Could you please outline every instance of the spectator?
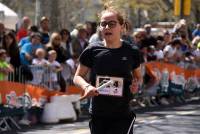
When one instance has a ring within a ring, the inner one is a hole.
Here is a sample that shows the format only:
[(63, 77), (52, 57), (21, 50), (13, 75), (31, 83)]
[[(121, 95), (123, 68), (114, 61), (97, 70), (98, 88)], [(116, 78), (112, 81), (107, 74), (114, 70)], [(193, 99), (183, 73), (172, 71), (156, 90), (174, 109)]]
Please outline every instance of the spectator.
[(196, 28), (192, 33), (192, 36), (193, 38), (197, 36), (200, 36), (200, 24), (198, 24), (197, 23)]
[(196, 48), (193, 53), (193, 54), (195, 57), (196, 62), (199, 66), (200, 64), (200, 42), (199, 42), (196, 47)]
[(148, 46), (153, 45), (157, 44), (156, 43), (156, 38), (152, 35), (151, 31), (152, 27), (150, 24), (146, 24), (145, 23), (144, 28), (146, 32), (146, 36), (142, 41), (142, 43)]
[(71, 51), (72, 47), (71, 49), (71, 37), (70, 32), (66, 29), (62, 29), (60, 32), (61, 37), (62, 41), (61, 42), (61, 46), (65, 49), (66, 53), (66, 55), (67, 59), (71, 58), (72, 49)]
[(38, 48), (35, 53), (36, 57), (34, 59), (33, 57), (32, 64), (33, 65), (31, 68), (33, 75), (34, 79), (31, 82), (32, 84), (39, 85), (43, 84), (43, 80), (45, 71), (46, 70), (45, 65), (46, 67), (48, 63), (46, 59), (45, 58), (45, 50), (42, 48)]
[(12, 67), (6, 60), (7, 57), (6, 52), (4, 49), (0, 49), (0, 81), (5, 80), (7, 80), (7, 77), (9, 73), (14, 71)]
[(74, 53), (71, 58), (66, 61), (66, 62), (71, 68), (73, 76), (74, 75), (79, 63), (78, 61), (79, 55), (75, 53)]
[(180, 21), (179, 19), (179, 22), (175, 24), (173, 31), (176, 35), (176, 37), (180, 37), (182, 35), (180, 34), (185, 34), (187, 39), (188, 39), (188, 28), (187, 23), (185, 19), (181, 19)]
[(87, 34), (87, 40), (89, 40), (93, 33), (93, 29), (92, 22), (88, 21), (86, 21), (85, 24), (85, 26)]
[(26, 16), (24, 18), (23, 16), (22, 22), (22, 26), (21, 24), (20, 28), (17, 33), (16, 38), (19, 43), (22, 38), (27, 36), (28, 34), (28, 27), (30, 26), (31, 22), (30, 18)]
[(146, 32), (147, 36), (151, 36), (151, 28), (152, 28), (151, 24), (146, 24), (145, 23), (144, 28)]
[(77, 34), (76, 36), (72, 36), (72, 54), (74, 53), (78, 53), (80, 55), (83, 50), (88, 46), (87, 35), (87, 33), (86, 28), (84, 24), (77, 24), (76, 28), (77, 30)]
[(50, 35), (49, 20), (47, 17), (43, 16), (40, 21), (40, 31), (42, 39), (41, 42), (44, 46), (45, 45), (49, 42)]
[(35, 65), (43, 66), (47, 65), (47, 60), (45, 58), (45, 50), (42, 48), (38, 48), (36, 51), (35, 56), (36, 54), (36, 59), (35, 57), (32, 61), (32, 64)]
[(95, 33), (90, 37), (89, 41), (89, 45), (91, 45), (97, 43), (101, 44), (103, 40), (102, 37), (101, 33), (99, 29), (99, 27), (97, 27), (97, 29), (96, 33)]
[(20, 63), (19, 48), (18, 48), (16, 40), (15, 35), (12, 31), (7, 31), (4, 36), (3, 39), (3, 49), (5, 49), (7, 53), (7, 60), (15, 69), (20, 67), (21, 64)]
[(156, 59), (160, 61), (161, 59), (161, 62), (164, 58), (163, 50), (162, 49), (163, 47), (162, 40), (157, 39), (157, 43), (155, 47), (155, 51), (154, 54), (156, 55)]
[(0, 48), (2, 48), (3, 38), (3, 36), (5, 32), (5, 28), (4, 24), (0, 21)]
[[(55, 50), (57, 54), (56, 59), (56, 61), (62, 64), (66, 64), (67, 57), (67, 53), (61, 45), (61, 36), (60, 34), (55, 32), (56, 33), (52, 33), (52, 35), (51, 35), (49, 43), (46, 46), (47, 52), (51, 50)], [(59, 79), (59, 83), (61, 88), (61, 92), (62, 91), (64, 92), (66, 89), (66, 85), (65, 80), (62, 75), (63, 74), (58, 75), (60, 76)]]
[(22, 38), (18, 44), (19, 48), (21, 48), (24, 44), (32, 42), (30, 40), (31, 33), (32, 34), (34, 32), (38, 32), (38, 27), (34, 25), (33, 25), (29, 27), (28, 30), (28, 36)]
[(157, 55), (156, 57), (155, 52), (156, 50), (154, 45), (150, 45), (147, 49), (147, 61), (153, 61), (157, 60)]
[(200, 36), (197, 36), (193, 38), (192, 43), (192, 47), (194, 48), (195, 47), (196, 48), (198, 43), (200, 42)]
[(123, 34), (122, 33), (122, 38), (123, 40), (128, 42), (129, 44), (133, 45), (134, 44), (133, 39), (131, 36), (132, 32), (132, 27), (131, 22), (130, 22), (127, 20), (125, 20), (124, 24), (125, 28)]
[(40, 33), (32, 33), (31, 36), (31, 42), (29, 43), (23, 44), (25, 45), (21, 48), (20, 52), (20, 56), (21, 64), (24, 65), (30, 65), (32, 63), (32, 59), (35, 57), (35, 53), (38, 48), (43, 48), (43, 45), (41, 43), (41, 37)]
[(188, 52), (190, 50), (191, 46), (189, 41), (188, 38), (187, 39), (185, 34), (181, 34), (180, 38), (181, 36), (181, 49), (182, 53)]
[(165, 31), (163, 37), (162, 48), (163, 50), (165, 46), (169, 45), (170, 41), (171, 43), (172, 37), (172, 35), (168, 32), (170, 31)]
[(47, 52), (51, 50), (55, 50), (57, 54), (56, 58), (56, 62), (57, 61), (60, 63), (65, 63), (65, 62), (67, 59), (67, 53), (63, 47), (61, 45), (61, 35), (59, 33), (53, 32), (55, 33), (51, 33), (53, 34), (51, 35), (49, 43), (46, 45)]
[(176, 60), (178, 60), (181, 58), (180, 51), (181, 45), (181, 41), (178, 39), (174, 39), (170, 44), (165, 47), (163, 51), (165, 59), (163, 59), (167, 62), (173, 63), (178, 61)]
[(139, 32), (134, 32), (133, 35), (133, 39), (134, 45), (136, 45), (139, 49), (141, 47), (142, 35), (141, 31), (137, 31)]
[(50, 82), (49, 84), (51, 84), (50, 87), (50, 89), (56, 90), (60, 90), (60, 88), (58, 84), (58, 73), (62, 71), (62, 67), (60, 63), (56, 61), (57, 54), (55, 50), (50, 50), (48, 53), (48, 65), (50, 68), (50, 72), (51, 70), (50, 75), (50, 79), (49, 83)]

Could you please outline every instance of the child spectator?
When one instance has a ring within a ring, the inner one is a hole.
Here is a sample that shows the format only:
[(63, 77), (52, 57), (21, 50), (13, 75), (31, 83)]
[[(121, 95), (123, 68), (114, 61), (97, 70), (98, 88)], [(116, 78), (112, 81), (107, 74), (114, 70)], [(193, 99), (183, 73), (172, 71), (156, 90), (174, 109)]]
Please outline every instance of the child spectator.
[(58, 75), (59, 77), (58, 73), (62, 71), (62, 67), (60, 63), (56, 61), (57, 54), (55, 50), (50, 50), (48, 53), (48, 63), (50, 70), (50, 81), (49, 79), (50, 84), (49, 82), (50, 89), (59, 90), (60, 90), (60, 88), (58, 82)]
[(7, 77), (9, 73), (14, 71), (12, 67), (6, 60), (7, 57), (6, 52), (4, 49), (0, 49), (0, 80), (2, 81), (3, 80), (7, 80)]
[(36, 51), (35, 56), (36, 54), (36, 58), (33, 59), (32, 64), (35, 65), (41, 65), (42, 66), (47, 65), (48, 62), (47, 61), (45, 58), (45, 50), (42, 48), (38, 48)]
[(45, 50), (42, 48), (37, 48), (35, 54), (36, 58), (33, 59), (32, 62), (31, 70), (33, 74), (34, 79), (30, 82), (33, 84), (37, 84), (35, 85), (42, 84), (43, 82), (43, 78), (45, 71), (46, 68), (44, 67), (47, 66), (48, 63), (46, 59), (45, 61)]

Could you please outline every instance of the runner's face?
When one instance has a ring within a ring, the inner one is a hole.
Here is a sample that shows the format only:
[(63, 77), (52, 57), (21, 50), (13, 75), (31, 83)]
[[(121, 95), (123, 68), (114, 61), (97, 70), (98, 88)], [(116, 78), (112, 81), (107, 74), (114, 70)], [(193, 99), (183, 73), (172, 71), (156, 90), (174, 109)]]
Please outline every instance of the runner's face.
[(116, 14), (112, 12), (105, 12), (101, 17), (100, 26), (100, 30), (102, 33), (102, 35), (106, 42), (107, 41), (112, 42), (120, 39), (120, 37), (122, 30), (122, 25), (120, 25)]

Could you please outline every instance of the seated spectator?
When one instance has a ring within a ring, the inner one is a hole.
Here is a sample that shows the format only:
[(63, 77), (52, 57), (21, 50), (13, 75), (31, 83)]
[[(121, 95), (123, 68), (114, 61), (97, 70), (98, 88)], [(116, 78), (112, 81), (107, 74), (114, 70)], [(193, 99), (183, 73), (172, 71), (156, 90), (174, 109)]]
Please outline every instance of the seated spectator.
[(7, 57), (6, 52), (4, 49), (0, 49), (0, 81), (5, 80), (7, 80), (7, 77), (9, 73), (14, 71), (12, 67), (6, 60)]

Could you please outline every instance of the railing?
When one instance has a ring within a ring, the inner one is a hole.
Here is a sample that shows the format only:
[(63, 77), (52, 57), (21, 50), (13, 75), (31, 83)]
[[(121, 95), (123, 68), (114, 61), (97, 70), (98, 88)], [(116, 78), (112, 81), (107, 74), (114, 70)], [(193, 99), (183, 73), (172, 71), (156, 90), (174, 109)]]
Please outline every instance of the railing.
[(16, 68), (14, 72), (10, 73), (7, 80), (10, 81), (15, 81), (15, 82), (31, 84), (36, 86), (48, 88), (50, 90), (60, 90), (60, 88), (59, 81), (60, 83), (61, 79), (64, 79), (64, 81), (67, 86), (72, 85), (73, 74), (72, 73), (70, 66), (66, 65), (68, 64), (62, 64), (63, 70), (57, 73), (55, 67), (47, 66), (29, 65), (31, 66), (22, 66), (18, 68)]

